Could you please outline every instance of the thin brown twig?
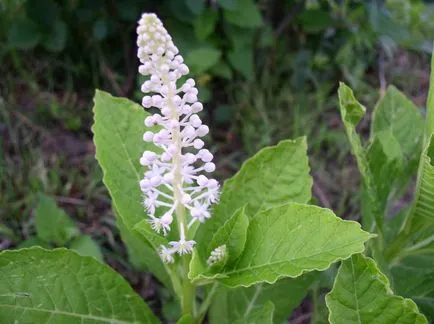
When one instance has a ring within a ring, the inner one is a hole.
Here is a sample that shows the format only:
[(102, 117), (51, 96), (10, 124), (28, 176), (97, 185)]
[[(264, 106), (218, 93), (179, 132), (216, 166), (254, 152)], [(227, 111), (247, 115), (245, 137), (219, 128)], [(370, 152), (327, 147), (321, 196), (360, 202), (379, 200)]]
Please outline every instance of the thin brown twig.
[(70, 204), (75, 205), (79, 205), (83, 206), (87, 205), (87, 202), (85, 200), (74, 198), (62, 196), (56, 196), (55, 199), (57, 202)]
[(318, 183), (318, 181), (314, 181), (313, 188), (314, 195), (317, 197), (323, 207), (327, 208), (331, 208), (331, 204), (327, 196)]

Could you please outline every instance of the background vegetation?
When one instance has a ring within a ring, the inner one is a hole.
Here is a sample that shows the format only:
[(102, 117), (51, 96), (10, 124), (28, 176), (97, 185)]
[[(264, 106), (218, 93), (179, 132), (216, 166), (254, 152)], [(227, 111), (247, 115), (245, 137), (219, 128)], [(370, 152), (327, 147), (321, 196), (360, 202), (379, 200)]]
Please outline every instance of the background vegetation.
[[(379, 1), (347, 0), (261, 0), (146, 0), (0, 0), (0, 131), (2, 143), (0, 147), (0, 249), (34, 245), (71, 247), (82, 253), (97, 256), (121, 272), (161, 315), (169, 319), (177, 316), (176, 305), (165, 299), (165, 291), (143, 269), (139, 260), (129, 260), (114, 220), (109, 198), (101, 180), (102, 174), (95, 160), (90, 127), (92, 123), (91, 101), (95, 87), (139, 101), (141, 96), (137, 68), (135, 37), (136, 22), (141, 12), (150, 11), (157, 12), (174, 38), (199, 85), (201, 99), (206, 105), (204, 116), (212, 132), (210, 142), (217, 158), (219, 176), (222, 181), (234, 172), (243, 160), (264, 146), (276, 143), (280, 139), (307, 135), (317, 204), (334, 209), (337, 215), (349, 219), (358, 219), (358, 173), (349, 153), (349, 147), (340, 119), (335, 95), (339, 79), (347, 82), (370, 109), (389, 84), (394, 84), (414, 100), (423, 111), (429, 76), (428, 61), (434, 37), (434, 5), (428, 1), (392, 0)], [(319, 300), (305, 302), (293, 315), (294, 323), (321, 322), (324, 317), (320, 293)], [(367, 135), (369, 120), (365, 120), (360, 130)], [(54, 214), (60, 220), (58, 226), (49, 222)], [(65, 229), (60, 232), (47, 231), (47, 227)]]

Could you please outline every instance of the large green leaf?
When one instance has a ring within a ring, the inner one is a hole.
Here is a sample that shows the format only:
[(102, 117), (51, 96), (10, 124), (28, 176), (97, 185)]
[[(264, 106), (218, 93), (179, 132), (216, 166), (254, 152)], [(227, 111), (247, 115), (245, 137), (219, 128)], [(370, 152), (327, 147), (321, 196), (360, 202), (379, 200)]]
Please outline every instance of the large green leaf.
[(359, 254), (353, 256), (347, 260), (343, 261), (338, 273), (333, 289), (326, 297), (326, 302), (330, 313), (329, 318), (330, 324), (339, 323), (363, 323), (402, 324), (427, 323), (426, 319), (418, 310), (417, 306), (412, 300), (393, 295), (386, 276), (380, 272), (373, 260)]
[(359, 222), (345, 221), (335, 216), (330, 210), (314, 206), (295, 203), (290, 203), (283, 206), (277, 207), (261, 212), (251, 219), (247, 234), (247, 241), (242, 255), (232, 267), (225, 268), (217, 278), (222, 283), (231, 287), (243, 286), (247, 287), (260, 282), (273, 283), (284, 277), (297, 277), (306, 272), (317, 270), (325, 270), (334, 262), (347, 258), (353, 254), (362, 252), (364, 248), (364, 242), (371, 238), (370, 234), (361, 230)]
[(94, 99), (94, 124), (92, 129), (94, 133), (94, 140), (96, 148), (96, 157), (103, 171), (103, 180), (108, 189), (119, 216), (123, 218), (125, 225), (130, 228), (147, 217), (142, 202), (142, 195), (139, 185), (144, 170), (140, 165), (139, 160), (144, 150), (154, 150), (154, 145), (144, 142), (142, 138), (145, 128), (143, 121), (149, 114), (139, 105), (127, 99), (115, 97), (103, 91), (97, 90)]
[(418, 108), (415, 104), (397, 89), (393, 86), (389, 86), (385, 94), (377, 104), (374, 111), (373, 116), (371, 134), (372, 139), (379, 133), (385, 131), (390, 131), (391, 135), (394, 137), (409, 165), (410, 168), (409, 173), (416, 167), (422, 147), (423, 133), (423, 120)]
[(213, 300), (209, 314), (209, 319), (211, 324), (230, 324), (236, 321), (247, 317), (253, 310), (262, 309), (267, 302), (271, 302), (275, 305), (273, 320), (274, 323), (281, 323), (290, 316), (294, 308), (298, 306), (307, 293), (309, 287), (317, 276), (317, 273), (312, 272), (295, 279), (288, 278), (280, 280), (273, 285), (265, 284), (260, 284), (247, 288), (244, 287), (232, 289), (220, 286)]
[(209, 240), (216, 232), (234, 213), (239, 208), (247, 205), (245, 211), (247, 216), (251, 218), (260, 211), (287, 203), (291, 201), (305, 203), (309, 201), (311, 197), (312, 178), (309, 174), (309, 167), (306, 152), (307, 146), (305, 137), (294, 140), (286, 140), (281, 142), (276, 146), (264, 148), (251, 158), (246, 161), (238, 173), (230, 179), (226, 181), (223, 187), (220, 202), (214, 208), (212, 218), (199, 227), (196, 237), (198, 244), (198, 251), (204, 259)]
[[(104, 173), (103, 180), (108, 189), (118, 216), (121, 217), (123, 223), (129, 232), (133, 231), (134, 226), (147, 218), (142, 202), (142, 194), (138, 184), (144, 171), (139, 163), (139, 159), (144, 150), (155, 150), (154, 145), (144, 142), (142, 138), (145, 130), (143, 123), (145, 117), (149, 115), (142, 107), (127, 99), (114, 97), (105, 92), (97, 90), (94, 99), (94, 116), (95, 122), (93, 126), (94, 140), (96, 147), (96, 157)], [(154, 250), (160, 246), (156, 243), (158, 238), (162, 240), (167, 240), (162, 236), (152, 231), (152, 237), (143, 237)], [(161, 262), (161, 266), (156, 267), (159, 269), (166, 268), (160, 259), (151, 258), (150, 262)], [(169, 284), (168, 280), (162, 283)]]
[(74, 252), (64, 249), (58, 249), (49, 251), (40, 248), (22, 249), (0, 253), (0, 323), (131, 323), (159, 323), (147, 306), (122, 277), (109, 267), (104, 265), (90, 257), (82, 257)]
[(37, 235), (46, 242), (51, 242), (56, 244), (59, 246), (64, 246), (70, 239), (79, 234), (79, 232), (71, 218), (66, 214), (64, 210), (58, 207), (54, 199), (45, 195), (39, 194), (39, 202), (37, 206), (35, 214)]

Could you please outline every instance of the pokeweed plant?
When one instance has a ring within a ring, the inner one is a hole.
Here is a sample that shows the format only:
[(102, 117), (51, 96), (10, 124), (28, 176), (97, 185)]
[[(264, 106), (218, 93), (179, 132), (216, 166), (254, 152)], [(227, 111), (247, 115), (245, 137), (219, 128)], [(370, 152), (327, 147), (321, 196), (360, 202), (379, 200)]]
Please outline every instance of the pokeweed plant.
[[(332, 291), (327, 298), (331, 323), (427, 323), (426, 319), (412, 300), (393, 295), (387, 276), (390, 272), (387, 266), (387, 260), (396, 260), (397, 252), (410, 236), (405, 229), (397, 234), (390, 250), (383, 254), (387, 233), (377, 213), (383, 205), (376, 206), (377, 182), (365, 180), (369, 211), (365, 228), (377, 233), (377, 237), (361, 229), (360, 223), (341, 219), (328, 209), (310, 205), (312, 180), (308, 163), (306, 139), (285, 140), (274, 146), (265, 148), (246, 161), (239, 171), (220, 188), (219, 183), (211, 177), (215, 167), (212, 153), (204, 147), (203, 137), (210, 131), (197, 114), (204, 108), (197, 98), (198, 93), (193, 80), (185, 78), (189, 71), (171, 37), (155, 14), (143, 14), (138, 25), (138, 56), (141, 63), (138, 71), (149, 78), (143, 84), (143, 106), (153, 114), (127, 99), (114, 97), (102, 91), (96, 91), (94, 110), (95, 121), (93, 129), (97, 158), (104, 172), (104, 181), (111, 196), (121, 232), (129, 248), (167, 289), (180, 304), (181, 312), (178, 323), (201, 323), (207, 318), (208, 323), (282, 323), (301, 301), (320, 273), (336, 262), (343, 260)], [(159, 323), (159, 319), (118, 273), (91, 257), (84, 257), (66, 249), (45, 250), (41, 248), (32, 248), (0, 253), (0, 318), (2, 323), (20, 322), (25, 323)], [(364, 110), (343, 84), (340, 89), (342, 115), (357, 155), (365, 154), (354, 129)], [(399, 127), (392, 127), (371, 146), (373, 160), (359, 157), (363, 172), (378, 176), (370, 165), (381, 159), (379, 167), (388, 161), (393, 130), (401, 131)], [(364, 243), (371, 239), (368, 250), (379, 263), (361, 254), (365, 250)], [(419, 199), (414, 211), (422, 215), (425, 204)], [(423, 166), (432, 167), (427, 154)], [(411, 222), (418, 229), (417, 214)], [(386, 116), (380, 130), (390, 121)], [(430, 182), (420, 178), (421, 187)], [(419, 190), (422, 196), (429, 188)], [(386, 171), (395, 169), (386, 164)], [(380, 187), (389, 182), (378, 182)], [(398, 139), (395, 146), (403, 144)]]

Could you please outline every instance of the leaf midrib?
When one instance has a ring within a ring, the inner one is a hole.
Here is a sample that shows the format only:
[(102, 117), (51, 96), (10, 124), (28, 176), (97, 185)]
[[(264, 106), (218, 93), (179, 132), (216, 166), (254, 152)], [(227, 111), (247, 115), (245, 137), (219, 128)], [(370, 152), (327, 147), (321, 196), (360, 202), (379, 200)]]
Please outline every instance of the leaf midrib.
[(52, 310), (48, 309), (31, 307), (12, 305), (4, 304), (0, 304), (0, 308), (6, 308), (19, 309), (28, 310), (36, 312), (40, 312), (47, 313), (53, 315), (59, 315), (70, 316), (75, 318), (88, 319), (109, 322), (107, 323), (121, 324), (125, 324), (138, 323), (136, 322), (129, 322), (112, 318), (98, 316), (75, 313), (74, 313), (58, 310)]
[(358, 323), (362, 324), (362, 323), (359, 311), (360, 309), (358, 298), (357, 290), (356, 285), (354, 266), (353, 260), (351, 258), (351, 263), (352, 279), (353, 289), (355, 302), (356, 304), (356, 312), (358, 320)]
[[(322, 251), (317, 253), (302, 257), (290, 259), (286, 259), (281, 261), (277, 261), (269, 263), (264, 263), (259, 265), (240, 268), (233, 270), (234, 271), (225, 272), (222, 274), (227, 275), (234, 274), (252, 270), (257, 269), (262, 267), (271, 266), (277, 265), (282, 263), (286, 263), (303, 259), (308, 259), (319, 255), (325, 253), (339, 249), (343, 249), (342, 248), (341, 246)], [(348, 245), (356, 244), (358, 243), (362, 243), (366, 240), (362, 239), (352, 242), (351, 241)], [(344, 257), (340, 257), (334, 261), (329, 261), (329, 263), (344, 259)], [(363, 252), (363, 248), (362, 246), (362, 250)]]

